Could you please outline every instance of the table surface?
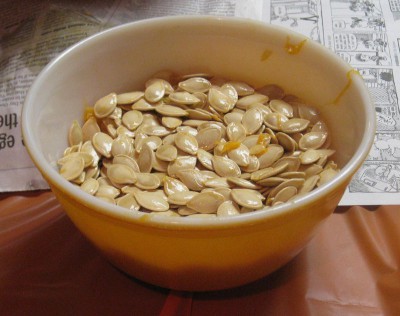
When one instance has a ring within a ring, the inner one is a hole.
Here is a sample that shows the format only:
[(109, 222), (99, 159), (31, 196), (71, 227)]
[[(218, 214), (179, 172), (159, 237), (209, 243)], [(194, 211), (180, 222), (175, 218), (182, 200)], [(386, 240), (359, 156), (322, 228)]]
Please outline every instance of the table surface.
[(223, 291), (199, 293), (176, 292), (151, 286), (126, 275), (108, 263), (74, 226), (50, 191), (0, 194), (0, 315), (211, 315), (400, 315), (400, 219), (399, 206), (353, 207), (338, 207), (302, 252), (289, 263), (274, 273), (258, 281), (241, 287)]

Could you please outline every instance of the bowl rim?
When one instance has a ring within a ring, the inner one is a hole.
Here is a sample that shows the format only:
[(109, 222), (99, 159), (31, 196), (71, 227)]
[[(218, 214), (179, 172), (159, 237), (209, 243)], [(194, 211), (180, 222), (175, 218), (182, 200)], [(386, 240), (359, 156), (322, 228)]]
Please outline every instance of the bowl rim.
[[(270, 24), (260, 21), (237, 17), (226, 17), (218, 16), (187, 15), (181, 16), (159, 17), (136, 21), (116, 26), (99, 32), (76, 43), (65, 50), (47, 64), (35, 79), (26, 96), (21, 115), (22, 135), (27, 150), (34, 163), (49, 184), (78, 202), (89, 208), (94, 212), (125, 222), (133, 223), (137, 225), (152, 226), (165, 229), (173, 229), (210, 230), (240, 226), (253, 225), (259, 222), (286, 215), (299, 209), (332, 191), (337, 187), (343, 185), (356, 171), (363, 163), (373, 143), (376, 125), (375, 120), (375, 113), (372, 99), (361, 76), (353, 76), (352, 84), (363, 93), (360, 94), (365, 105), (366, 122), (364, 135), (355, 153), (341, 170), (335, 178), (305, 195), (297, 198), (293, 201), (271, 208), (229, 217), (205, 218), (189, 218), (156, 216), (148, 214), (137, 214), (133, 212), (129, 214), (123, 208), (103, 201), (86, 193), (64, 179), (47, 160), (36, 145), (37, 141), (32, 137), (30, 132), (31, 104), (36, 94), (40, 91), (40, 87), (54, 67), (55, 69), (59, 61), (69, 57), (79, 48), (90, 44), (94, 41), (99, 40), (125, 29), (141, 27), (150, 27), (154, 24), (173, 23), (196, 23), (210, 22), (223, 24), (250, 25), (254, 27), (268, 29), (286, 36), (291, 35), (297, 38), (308, 39), (307, 37), (284, 27)], [(309, 40), (309, 44), (333, 60), (340, 66), (350, 70), (351, 66), (328, 48), (317, 42)]]

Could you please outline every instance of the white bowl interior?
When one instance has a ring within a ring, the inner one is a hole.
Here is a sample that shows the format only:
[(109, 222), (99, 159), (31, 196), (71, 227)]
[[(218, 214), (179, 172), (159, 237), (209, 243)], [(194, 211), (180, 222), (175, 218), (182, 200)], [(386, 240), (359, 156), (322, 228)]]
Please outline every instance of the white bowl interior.
[[(368, 93), (360, 77), (354, 74), (347, 76), (351, 68), (331, 52), (308, 39), (295, 33), (261, 23), (238, 19), (207, 17), (177, 17), (137, 22), (106, 31), (80, 43), (59, 56), (42, 72), (29, 92), (23, 114), (25, 140), (33, 158), (41, 171), (57, 182), (63, 181), (56, 171), (55, 161), (60, 157), (67, 146), (67, 132), (73, 119), (82, 120), (84, 108), (92, 105), (99, 98), (111, 92), (119, 93), (143, 88), (145, 80), (160, 70), (169, 69), (182, 74), (197, 72), (206, 72), (236, 80), (242, 80), (258, 87), (272, 83), (280, 85), (289, 93), (297, 95), (319, 108), (329, 126), (334, 147), (337, 151), (335, 158), (345, 173), (352, 173), (364, 158), (373, 138), (374, 121)], [(297, 55), (288, 54), (286, 44), (299, 44), (302, 40), (307, 40)], [(332, 103), (339, 97), (338, 103)]]

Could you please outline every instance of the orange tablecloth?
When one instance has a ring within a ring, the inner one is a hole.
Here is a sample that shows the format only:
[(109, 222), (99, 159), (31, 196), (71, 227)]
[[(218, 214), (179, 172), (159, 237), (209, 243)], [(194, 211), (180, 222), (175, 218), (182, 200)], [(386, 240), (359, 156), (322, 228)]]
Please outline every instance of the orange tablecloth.
[(389, 315), (400, 315), (400, 211), (400, 206), (354, 207), (339, 207), (320, 229), (316, 236), (296, 258), (276, 272), (254, 283), (238, 288), (216, 292), (196, 293), (182, 293), (154, 287), (129, 277), (109, 264), (72, 224), (50, 191), (27, 193), (0, 194), (0, 315), (199, 315)]

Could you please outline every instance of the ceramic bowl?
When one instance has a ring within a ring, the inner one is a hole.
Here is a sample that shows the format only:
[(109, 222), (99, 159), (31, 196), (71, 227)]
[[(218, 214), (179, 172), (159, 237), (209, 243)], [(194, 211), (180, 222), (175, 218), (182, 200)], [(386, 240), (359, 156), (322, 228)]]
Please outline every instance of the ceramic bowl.
[[(159, 286), (180, 290), (201, 291), (222, 289), (241, 285), (262, 278), (285, 264), (301, 251), (323, 222), (336, 208), (352, 176), (363, 162), (373, 142), (375, 123), (375, 112), (367, 89), (360, 75), (332, 52), (312, 40), (286, 29), (259, 22), (236, 18), (218, 17), (186, 16), (160, 18), (140, 21), (109, 29), (80, 42), (59, 55), (40, 73), (27, 95), (22, 114), (22, 126), (25, 145), (34, 162), (74, 224), (116, 267), (139, 279)], [(87, 194), (61, 177), (58, 172), (56, 162), (67, 146), (67, 134), (72, 120), (83, 118), (84, 109), (101, 97), (113, 91), (117, 93), (143, 88), (144, 82), (154, 74), (167, 68), (181, 74), (209, 73), (236, 80), (244, 81), (258, 87), (272, 82), (319, 108), (329, 127), (332, 139), (332, 146), (337, 151), (334, 158), (342, 170), (333, 180), (299, 199), (273, 208), (226, 218), (209, 219), (171, 218), (133, 214), (125, 209), (107, 203)]]

